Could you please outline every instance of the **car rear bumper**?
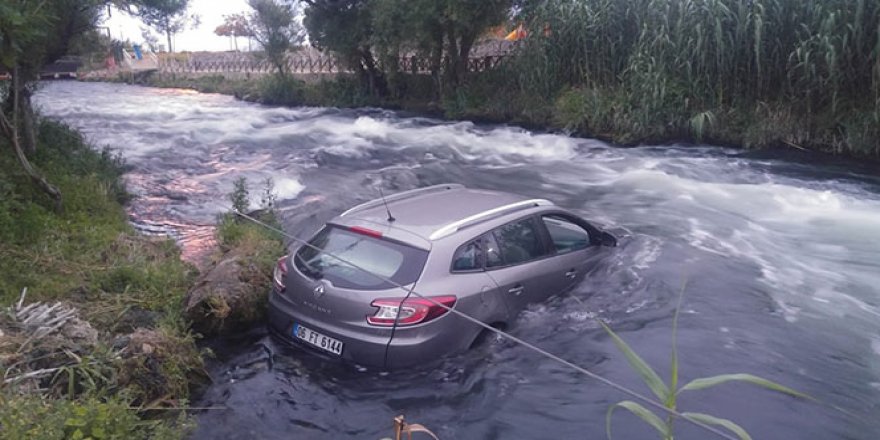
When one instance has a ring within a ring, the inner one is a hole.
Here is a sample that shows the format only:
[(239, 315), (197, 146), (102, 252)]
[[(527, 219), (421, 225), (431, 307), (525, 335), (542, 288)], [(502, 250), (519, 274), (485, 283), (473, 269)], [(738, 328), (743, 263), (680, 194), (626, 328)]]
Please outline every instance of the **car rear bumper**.
[[(391, 330), (387, 328), (369, 329), (369, 333), (346, 331), (327, 323), (318, 321), (299, 313), (293, 303), (273, 290), (269, 293), (268, 322), (270, 331), (285, 342), (317, 354), (324, 358), (341, 361), (367, 367), (395, 369), (430, 363), (447, 354), (467, 348), (474, 335), (466, 335), (453, 331), (442, 331), (442, 329), (456, 330), (456, 326), (440, 325), (444, 320), (458, 318), (450, 316), (444, 316), (426, 325), (407, 328), (398, 328), (390, 345)], [(328, 352), (304, 342), (293, 336), (292, 331), (295, 323), (343, 342), (342, 356)], [(386, 348), (388, 352), (386, 361)]]

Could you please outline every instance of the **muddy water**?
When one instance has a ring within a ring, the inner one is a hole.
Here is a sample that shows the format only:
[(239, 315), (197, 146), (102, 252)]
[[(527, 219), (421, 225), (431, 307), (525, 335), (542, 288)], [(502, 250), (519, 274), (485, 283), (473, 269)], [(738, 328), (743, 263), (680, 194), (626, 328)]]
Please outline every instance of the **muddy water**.
[[(531, 132), (517, 128), (437, 121), (377, 110), (293, 109), (251, 105), (224, 96), (106, 84), (59, 82), (42, 89), (38, 101), (44, 113), (81, 129), (94, 141), (119, 151), (133, 167), (128, 183), (138, 197), (131, 207), (132, 220), (145, 231), (176, 236), (194, 260), (211, 246), (212, 221), (227, 208), (225, 197), (236, 177), (245, 176), (253, 184), (271, 176), (278, 194), (284, 226), (289, 233), (304, 236), (352, 204), (376, 197), (378, 186), (388, 193), (447, 181), (552, 199), (613, 231), (621, 244), (574, 293), (533, 306), (518, 317), (510, 332), (608, 378), (647, 393), (593, 318), (607, 319), (660, 374), (667, 375), (674, 304), (683, 281), (688, 280), (677, 339), (683, 380), (729, 372), (755, 373), (817, 397), (823, 404), (805, 402), (746, 386), (725, 386), (680, 396), (682, 409), (719, 415), (737, 421), (757, 439), (880, 439), (880, 236), (880, 179), (877, 165), (839, 161), (819, 156), (748, 152), (705, 146), (648, 146), (623, 150), (592, 140)], [(374, 439), (390, 435), (391, 418), (399, 414), (431, 428), (443, 439), (523, 438), (602, 438), (607, 407), (625, 396), (526, 350), (502, 341), (492, 341), (472, 351), (415, 370), (386, 374), (331, 364), (280, 345), (258, 328), (236, 338), (208, 342), (218, 354), (211, 367), (215, 382), (196, 405), (217, 408), (197, 414), (199, 426), (193, 438), (341, 438)], [(622, 411), (614, 417), (615, 439), (651, 438), (651, 430)], [(682, 425), (679, 438), (710, 438), (707, 434)]]

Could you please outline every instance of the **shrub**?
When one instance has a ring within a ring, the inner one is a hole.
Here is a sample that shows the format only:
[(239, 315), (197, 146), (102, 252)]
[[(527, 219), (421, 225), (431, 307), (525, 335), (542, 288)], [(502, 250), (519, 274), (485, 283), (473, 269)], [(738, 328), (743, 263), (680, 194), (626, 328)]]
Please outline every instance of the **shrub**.
[(294, 106), (303, 105), (304, 101), (304, 86), (302, 81), (286, 76), (271, 75), (260, 80), (258, 92), (260, 102), (273, 105), (285, 105)]

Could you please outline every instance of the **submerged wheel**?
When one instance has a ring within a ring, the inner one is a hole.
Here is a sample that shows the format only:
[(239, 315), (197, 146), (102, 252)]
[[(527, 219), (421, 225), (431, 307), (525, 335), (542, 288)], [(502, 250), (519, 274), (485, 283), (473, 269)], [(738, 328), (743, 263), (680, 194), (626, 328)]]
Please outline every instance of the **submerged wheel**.
[[(483, 328), (476, 336), (469, 346), (470, 349), (484, 345), (492, 341), (494, 337), (498, 337), (496, 333), (484, 328)], [(502, 331), (506, 329), (506, 324), (503, 322), (496, 322), (489, 324), (491, 327)]]

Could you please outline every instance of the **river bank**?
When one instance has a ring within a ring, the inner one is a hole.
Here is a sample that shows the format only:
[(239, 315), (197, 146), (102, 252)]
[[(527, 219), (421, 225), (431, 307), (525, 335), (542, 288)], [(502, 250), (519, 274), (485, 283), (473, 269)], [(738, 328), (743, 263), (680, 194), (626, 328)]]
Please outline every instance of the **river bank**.
[(394, 96), (378, 97), (368, 92), (352, 74), (311, 75), (305, 82), (295, 77), (279, 78), (273, 75), (235, 76), (226, 77), (222, 74), (154, 73), (137, 77), (123, 75), (104, 77), (99, 80), (165, 88), (184, 88), (206, 93), (227, 94), (245, 101), (271, 105), (350, 108), (373, 107), (450, 120), (468, 120), (479, 123), (512, 124), (532, 130), (565, 133), (580, 137), (597, 139), (623, 146), (687, 143), (692, 144), (710, 144), (737, 148), (795, 150), (880, 161), (880, 137), (875, 136), (876, 127), (870, 122), (876, 116), (868, 108), (863, 112), (854, 111), (847, 117), (817, 112), (809, 114), (783, 102), (742, 102), (735, 106), (704, 111), (691, 118), (684, 118), (676, 112), (651, 114), (649, 119), (625, 100), (625, 90), (569, 88), (548, 99), (500, 86), (504, 72), (485, 72), (470, 76), (470, 81), (457, 90), (441, 97), (435, 96), (429, 76), (401, 74), (398, 79), (404, 92)]
[[(252, 322), (260, 319), (263, 303), (258, 298), (268, 287), (268, 274), (281, 243), (256, 229), (225, 219), (217, 237), (221, 249), (213, 251), (214, 262), (228, 260), (231, 253), (246, 261), (251, 270), (247, 293), (257, 298), (250, 310), (240, 303), (233, 310), (221, 299), (228, 286), (219, 282), (205, 283), (196, 266), (182, 260), (179, 246), (169, 237), (143, 235), (131, 226), (125, 207), (135, 196), (126, 190), (125, 173), (130, 169), (118, 153), (94, 148), (79, 132), (58, 122), (43, 120), (38, 128), (38, 149), (31, 162), (63, 193), (64, 211), (56, 212), (43, 194), (33, 187), (11, 155), (0, 155), (0, 311), (0, 371), (4, 380), (0, 384), (0, 437), (9, 439), (116, 438), (170, 439), (184, 437), (194, 426), (185, 409), (197, 389), (211, 382), (203, 364), (206, 353), (196, 343), (201, 334), (217, 333), (218, 322), (235, 320), (250, 313)], [(193, 300), (194, 287), (207, 285), (217, 291)], [(227, 306), (225, 311), (203, 311), (203, 302)]]

